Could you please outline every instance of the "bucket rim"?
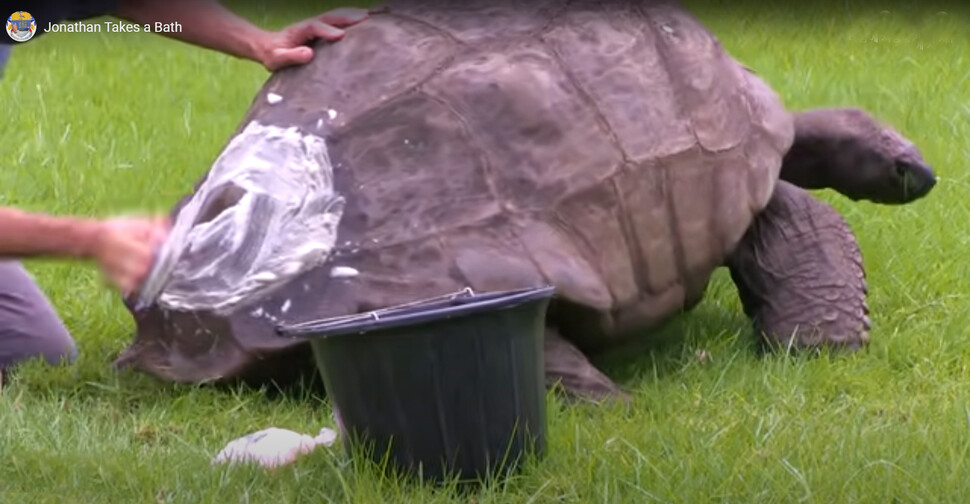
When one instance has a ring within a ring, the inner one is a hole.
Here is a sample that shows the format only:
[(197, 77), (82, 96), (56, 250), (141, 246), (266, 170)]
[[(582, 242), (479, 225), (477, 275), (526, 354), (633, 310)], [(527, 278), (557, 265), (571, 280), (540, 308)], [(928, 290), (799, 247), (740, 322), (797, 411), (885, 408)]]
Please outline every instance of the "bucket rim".
[(472, 315), (492, 309), (501, 309), (510, 308), (529, 302), (552, 298), (555, 292), (555, 286), (543, 285), (515, 289), (475, 292), (468, 288), (447, 295), (355, 314), (332, 317), (293, 324), (278, 324), (275, 329), (276, 333), (283, 337), (315, 339), (323, 339), (351, 334), (358, 334), (419, 324), (434, 320), (441, 320)]

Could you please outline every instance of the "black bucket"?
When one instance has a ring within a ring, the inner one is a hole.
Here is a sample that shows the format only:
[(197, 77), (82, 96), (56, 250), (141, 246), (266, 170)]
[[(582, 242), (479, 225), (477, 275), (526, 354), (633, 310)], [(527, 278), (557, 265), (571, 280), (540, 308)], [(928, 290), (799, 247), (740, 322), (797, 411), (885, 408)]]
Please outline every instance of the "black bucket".
[(281, 335), (307, 338), (312, 345), (317, 365), (340, 423), (345, 449), (363, 448), (377, 464), (388, 460), (390, 467), (434, 482), (453, 477), (463, 480), (481, 480), (519, 470), (526, 455), (545, 456), (546, 420), (543, 343), (546, 311), (554, 290), (552, 286), (476, 294), (468, 291), (373, 312), (278, 328)]

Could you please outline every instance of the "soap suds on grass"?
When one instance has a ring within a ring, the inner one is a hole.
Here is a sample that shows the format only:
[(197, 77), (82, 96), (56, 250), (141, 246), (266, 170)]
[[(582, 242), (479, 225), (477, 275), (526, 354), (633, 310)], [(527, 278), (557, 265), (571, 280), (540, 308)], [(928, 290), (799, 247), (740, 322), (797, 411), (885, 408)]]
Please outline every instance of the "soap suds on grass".
[(296, 462), (298, 458), (311, 452), (320, 446), (330, 447), (335, 443), (338, 436), (334, 430), (327, 428), (322, 428), (316, 437), (277, 427), (270, 427), (247, 435), (231, 441), (210, 461), (210, 465), (227, 464), (245, 464), (254, 463), (269, 469), (275, 469)]
[(164, 308), (189, 311), (208, 310), (225, 315), (237, 306), (266, 293), (326, 261), (336, 242), (337, 228), (343, 213), (344, 199), (334, 190), (333, 169), (325, 141), (318, 136), (301, 134), (297, 129), (263, 125), (254, 121), (233, 139), (215, 162), (206, 179), (179, 213), (142, 292), (141, 304), (156, 302)]

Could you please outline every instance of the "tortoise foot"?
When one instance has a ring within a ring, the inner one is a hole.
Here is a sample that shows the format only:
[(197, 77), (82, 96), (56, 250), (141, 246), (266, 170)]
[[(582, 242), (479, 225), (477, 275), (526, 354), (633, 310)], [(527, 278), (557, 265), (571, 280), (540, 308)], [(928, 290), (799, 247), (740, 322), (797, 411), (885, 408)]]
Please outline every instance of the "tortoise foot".
[(546, 386), (560, 391), (567, 400), (574, 402), (608, 403), (617, 402), (624, 404), (632, 403), (632, 396), (618, 387), (615, 383), (593, 365), (577, 347), (563, 338), (554, 329), (547, 329), (545, 341), (545, 366)]

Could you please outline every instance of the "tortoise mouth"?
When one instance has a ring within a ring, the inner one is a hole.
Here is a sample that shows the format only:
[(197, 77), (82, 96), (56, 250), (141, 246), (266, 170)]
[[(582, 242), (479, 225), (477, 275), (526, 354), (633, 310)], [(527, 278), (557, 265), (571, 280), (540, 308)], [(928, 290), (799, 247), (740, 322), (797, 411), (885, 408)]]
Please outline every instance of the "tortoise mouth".
[(909, 203), (922, 198), (929, 194), (936, 185), (938, 180), (932, 168), (922, 163), (898, 162), (896, 168), (899, 178), (901, 191), (900, 198), (895, 202), (901, 204)]

